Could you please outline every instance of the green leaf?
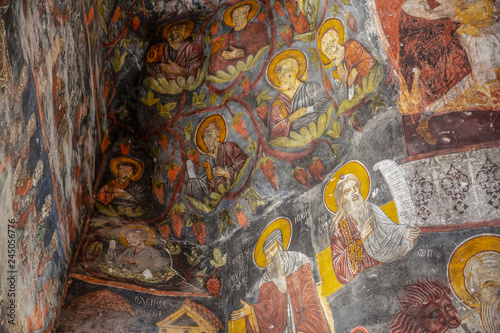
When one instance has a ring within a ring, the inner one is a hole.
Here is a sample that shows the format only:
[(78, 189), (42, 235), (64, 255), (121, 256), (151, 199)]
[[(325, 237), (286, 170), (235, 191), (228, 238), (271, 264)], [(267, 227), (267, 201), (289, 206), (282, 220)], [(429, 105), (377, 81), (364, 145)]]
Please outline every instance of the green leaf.
[(256, 145), (255, 141), (250, 138), (249, 139), (249, 145), (245, 150), (245, 151), (251, 153), (253, 157), (254, 156), (256, 149)]
[(341, 0), (342, 4), (347, 5), (351, 5), (351, 1), (349, 0)]
[(159, 102), (158, 101), (157, 106), (158, 114), (163, 117), (167, 117), (171, 119), (172, 117), (171, 113), (170, 113), (175, 107), (177, 103), (176, 102), (168, 103), (164, 105), (163, 105)]
[(192, 119), (189, 124), (184, 128), (184, 132), (185, 136), (188, 141), (191, 139), (191, 135), (193, 134), (194, 130), (192, 124)]
[(333, 144), (330, 148), (328, 155), (329, 159), (330, 158), (333, 156), (335, 156), (336, 159), (338, 159), (339, 151), (340, 150), (342, 146), (339, 144)]
[(378, 109), (385, 106), (385, 102), (380, 98), (380, 91), (377, 95), (372, 98), (371, 103), (372, 114), (374, 115), (377, 113)]
[(318, 59), (317, 52), (315, 48), (309, 48), (309, 52), (310, 51), (312, 55), (311, 56), (311, 60), (310, 58), (311, 63), (315, 63), (316, 65), (316, 71), (318, 71)]
[(99, 0), (98, 9), (98, 14), (101, 27), (103, 30), (106, 36), (108, 35), (107, 25), (105, 21), (105, 13), (106, 9), (105, 4), (104, 4), (100, 1)]
[(148, 106), (151, 106), (157, 103), (160, 99), (158, 98), (154, 98), (154, 96), (153, 92), (149, 91), (146, 99), (141, 99), (142, 103)]
[(264, 90), (259, 93), (256, 99), (257, 99), (257, 104), (260, 105), (262, 101), (269, 100), (273, 99), (273, 97), (269, 95), (268, 94), (270, 88), (268, 86), (268, 88)]
[(206, 96), (206, 91), (204, 91), (199, 95), (198, 96), (196, 92), (193, 93), (193, 97), (192, 102), (193, 100), (193, 105), (197, 107), (205, 107), (206, 105), (205, 101), (204, 103), (205, 94)]
[(204, 42), (207, 46), (209, 44), (211, 39), (210, 35), (207, 35), (204, 40)]
[(281, 40), (283, 39), (279, 39), (276, 45), (276, 47), (279, 51), (284, 44), (286, 44)]
[(218, 96), (214, 94), (211, 94), (209, 102), (209, 105), (216, 105)]
[(115, 72), (116, 73), (118, 73), (121, 69), (128, 53), (126, 52), (124, 52), (121, 56), (118, 49), (115, 49), (114, 56), (114, 57), (110, 59), (110, 61), (112, 65)]
[(330, 11), (333, 17), (337, 16), (339, 13), (340, 15), (340, 8), (337, 4), (333, 4), (331, 8), (327, 10)]
[(232, 96), (235, 90), (234, 88), (233, 90), (231, 90), (227, 92), (223, 95), (223, 100), (222, 104), (224, 104), (228, 98), (229, 99)]

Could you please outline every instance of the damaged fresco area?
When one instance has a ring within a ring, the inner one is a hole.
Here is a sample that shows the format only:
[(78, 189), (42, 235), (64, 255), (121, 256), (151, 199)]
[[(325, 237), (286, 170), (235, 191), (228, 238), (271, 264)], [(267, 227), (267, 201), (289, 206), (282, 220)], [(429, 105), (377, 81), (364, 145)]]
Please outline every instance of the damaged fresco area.
[[(498, 4), (491, 1), (383, 1), (255, 0), (219, 2), (203, 1), (116, 1), (84, 0), (75, 7), (58, 3), (44, 5), (23, 3), (16, 8), (25, 20), (54, 20), (54, 31), (35, 25), (26, 28), (20, 46), (29, 69), (24, 79), (22, 65), (15, 68), (12, 84), (27, 85), (34, 117), (23, 115), (21, 128), (40, 143), (42, 163), (28, 164), (35, 186), (42, 180), (53, 189), (35, 201), (35, 208), (59, 223), (58, 244), (45, 237), (45, 248), (62, 248), (66, 271), (73, 247), (77, 247), (56, 332), (169, 332), (173, 331), (290, 332), (498, 332), (498, 238), (499, 231), (498, 122)], [(78, 236), (82, 223), (73, 216), (89, 216), (80, 242)], [(488, 280), (497, 284), (491, 295), (484, 289)], [(70, 39), (65, 32), (68, 27), (75, 29)], [(86, 171), (95, 161), (95, 174)], [(83, 87), (75, 93), (70, 87)]]
[(91, 112), (93, 94), (87, 78), (90, 73), (86, 60), (86, 39), (80, 6), (57, 1), (48, 3), (2, 1), (0, 25), (0, 121), (2, 125), (0, 140), (0, 188), (1, 194), (0, 209), (4, 217), (1, 226), (2, 267), (0, 296), (2, 307), (0, 311), (1, 332), (46, 332), (54, 329), (63, 295), (70, 263), (90, 208), (91, 183), (94, 171), (94, 148), (92, 139), (95, 119)]

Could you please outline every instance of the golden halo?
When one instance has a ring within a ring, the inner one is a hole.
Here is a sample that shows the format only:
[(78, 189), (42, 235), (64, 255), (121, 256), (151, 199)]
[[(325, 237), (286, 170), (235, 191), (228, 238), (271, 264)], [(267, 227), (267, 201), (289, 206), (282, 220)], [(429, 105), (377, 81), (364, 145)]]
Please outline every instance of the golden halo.
[(237, 3), (226, 9), (223, 15), (223, 20), (226, 25), (230, 27), (234, 26), (232, 19), (232, 14), (234, 10), (244, 5), (248, 5), (251, 7), (247, 18), (248, 23), (250, 21), (254, 18), (257, 13), (259, 9), (259, 4), (257, 1), (253, 0), (246, 0), (248, 1), (244, 1)]
[(301, 51), (297, 49), (288, 49), (278, 53), (274, 55), (270, 62), (266, 71), (266, 78), (267, 82), (275, 88), (279, 90), (279, 84), (277, 76), (275, 72), (277, 64), (285, 59), (292, 57), (297, 61), (299, 65), (299, 69), (298, 73), (297, 78), (302, 81), (306, 81), (307, 77), (308, 69), (308, 63), (306, 55)]
[(183, 24), (187, 25), (186, 26), (186, 30), (183, 36), (183, 39), (185, 39), (193, 32), (195, 25), (194, 21), (190, 20), (183, 20), (179, 21), (176, 21), (169, 24), (164, 27), (162, 31), (162, 35), (166, 40), (168, 37), (168, 33), (170, 29), (171, 28), (176, 25)]
[(319, 54), (322, 63), (325, 68), (329, 68), (333, 66), (334, 61), (329, 59), (322, 51), (321, 46), (321, 40), (324, 35), (330, 28), (334, 28), (338, 32), (339, 36), (339, 44), (344, 44), (345, 40), (345, 29), (343, 23), (338, 19), (334, 18), (330, 18), (325, 20), (321, 26), (318, 32), (317, 43), (317, 47)]
[(218, 113), (216, 113), (208, 116), (203, 119), (198, 126), (195, 133), (195, 143), (196, 147), (201, 154), (207, 154), (207, 148), (205, 143), (203, 140), (203, 133), (208, 125), (215, 122), (219, 127), (219, 142), (225, 142), (227, 135), (227, 125), (224, 116)]
[(479, 305), (475, 299), (469, 293), (465, 287), (465, 278), (463, 274), (463, 270), (467, 262), (470, 258), (478, 253), (486, 251), (491, 251), (500, 252), (500, 237), (496, 235), (481, 235), (479, 236), (475, 236), (464, 241), (455, 249), (450, 258), (448, 265), (448, 280), (456, 297), (461, 300), (464, 304), (470, 308), (477, 308)]
[(144, 225), (140, 225), (134, 224), (136, 225), (128, 225), (124, 227), (120, 230), (119, 237), (120, 241), (124, 246), (129, 247), (131, 246), (126, 239), (126, 234), (129, 230), (136, 229), (140, 229), (144, 230), (148, 232), (148, 239), (144, 243), (148, 246), (152, 246), (155, 242), (156, 240), (155, 235), (155, 231), (151, 228), (148, 227)]
[(120, 157), (113, 158), (110, 163), (110, 169), (114, 176), (118, 178), (118, 166), (122, 163), (126, 162), (127, 163), (133, 164), (136, 168), (136, 172), (129, 178), (130, 180), (135, 181), (139, 180), (142, 176), (144, 167), (142, 162), (125, 156), (118, 156)]
[(286, 218), (281, 217), (276, 219), (270, 223), (266, 227), (261, 234), (257, 243), (254, 250), (254, 261), (256, 265), (262, 268), (266, 268), (267, 262), (263, 250), (264, 243), (267, 238), (273, 231), (277, 229), (281, 229), (282, 234), (283, 238), (283, 249), (286, 250), (290, 243), (292, 232), (292, 226), (290, 220)]
[(366, 200), (370, 192), (370, 176), (365, 166), (361, 162), (357, 161), (352, 161), (347, 163), (336, 171), (329, 181), (325, 187), (324, 191), (323, 200), (326, 207), (328, 209), (333, 213), (337, 212), (338, 208), (334, 193), (336, 187), (341, 175), (353, 174), (357, 177), (360, 182), (360, 193), (363, 197), (364, 200)]

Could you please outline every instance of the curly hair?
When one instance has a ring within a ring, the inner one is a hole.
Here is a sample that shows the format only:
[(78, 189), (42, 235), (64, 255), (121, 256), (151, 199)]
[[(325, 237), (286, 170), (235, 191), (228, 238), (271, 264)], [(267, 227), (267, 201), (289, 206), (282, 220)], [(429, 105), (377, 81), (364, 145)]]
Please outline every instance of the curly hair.
[(391, 324), (387, 326), (391, 328), (390, 333), (417, 333), (424, 332), (427, 330), (419, 325), (417, 316), (421, 308), (432, 301), (440, 299), (444, 297), (448, 297), (451, 290), (447, 287), (445, 287), (439, 279), (430, 280), (428, 279), (422, 280), (411, 283), (401, 288), (399, 292), (398, 300), (402, 307), (393, 315)]

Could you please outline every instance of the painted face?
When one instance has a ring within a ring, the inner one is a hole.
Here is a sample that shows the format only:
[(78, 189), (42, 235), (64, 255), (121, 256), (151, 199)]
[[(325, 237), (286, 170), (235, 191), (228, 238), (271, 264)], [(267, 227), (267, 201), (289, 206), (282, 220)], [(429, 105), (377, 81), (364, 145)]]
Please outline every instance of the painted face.
[(424, 328), (426, 332), (439, 333), (448, 332), (449, 329), (453, 329), (459, 327), (460, 321), (457, 316), (457, 312), (449, 297), (443, 297), (431, 302), (421, 308), (418, 314), (418, 322), (420, 327)]
[(217, 152), (219, 136), (219, 132), (217, 128), (213, 128), (206, 131), (205, 132), (203, 136), (203, 139), (207, 147), (208, 153), (210, 154), (214, 154)]
[(343, 187), (342, 196), (342, 200), (345, 202), (349, 202), (349, 203), (362, 199), (362, 197), (360, 193), (360, 189), (358, 183), (354, 180), (351, 179), (347, 180)]
[(235, 9), (232, 13), (231, 18), (232, 16), (234, 30), (237, 31), (241, 30), (247, 25), (248, 21), (248, 15), (250, 10), (250, 6), (246, 5), (245, 5)]
[(120, 165), (118, 168), (118, 178), (123, 181), (130, 178), (133, 172), (133, 170), (132, 166), (126, 165)]
[(338, 33), (334, 30), (330, 30), (322, 37), (321, 44), (321, 48), (322, 52), (326, 55), (329, 60), (335, 61), (335, 63), (339, 62), (343, 59), (344, 55), (344, 47), (338, 43), (339, 37)]
[(287, 58), (279, 62), (276, 68), (275, 72), (276, 72), (280, 88), (280, 90), (284, 91), (288, 91), (296, 85), (297, 81), (298, 69), (298, 65), (295, 59), (291, 58)]
[(144, 240), (139, 233), (131, 232), (127, 234), (126, 239), (129, 244), (133, 247), (136, 247), (140, 245)]
[(186, 27), (183, 23), (178, 25), (173, 25), (175, 26), (171, 27), (168, 35), (168, 40), (170, 45), (175, 49), (177, 49), (180, 45), (184, 39), (184, 35), (186, 31)]
[[(480, 287), (479, 296), (481, 302), (485, 302), (491, 305), (500, 300), (500, 270), (494, 266), (490, 268), (478, 268)], [(500, 309), (496, 310), (500, 311)]]
[(273, 262), (275, 256), (278, 251), (278, 247), (279, 248), (277, 241), (273, 246), (263, 252), (266, 258), (268, 266), (271, 262)]

